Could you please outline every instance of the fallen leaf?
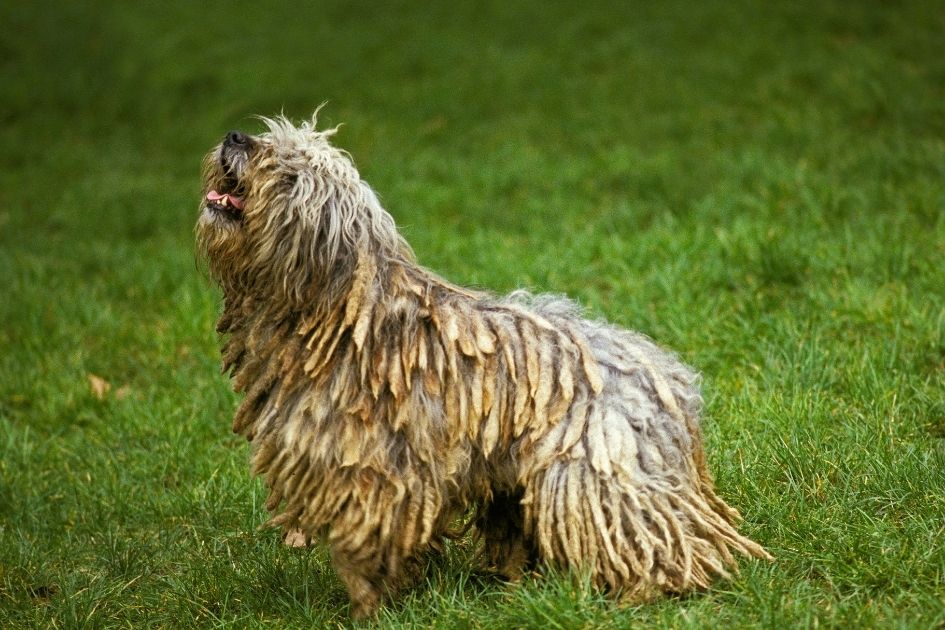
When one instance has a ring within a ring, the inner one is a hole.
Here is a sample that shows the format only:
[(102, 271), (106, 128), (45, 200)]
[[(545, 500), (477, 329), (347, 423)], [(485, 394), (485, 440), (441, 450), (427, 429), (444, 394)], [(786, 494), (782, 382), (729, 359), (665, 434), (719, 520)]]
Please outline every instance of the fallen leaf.
[(88, 374), (88, 380), (92, 394), (99, 400), (103, 400), (111, 388), (110, 383), (104, 379), (94, 374)]

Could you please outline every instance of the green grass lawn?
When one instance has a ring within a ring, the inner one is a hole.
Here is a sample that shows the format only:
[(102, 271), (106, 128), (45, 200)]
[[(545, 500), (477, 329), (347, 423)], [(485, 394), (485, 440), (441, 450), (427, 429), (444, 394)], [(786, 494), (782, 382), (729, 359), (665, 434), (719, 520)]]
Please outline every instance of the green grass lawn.
[[(255, 529), (265, 520), (262, 488), (248, 473), (246, 444), (229, 433), (235, 398), (220, 371), (214, 323), (221, 297), (194, 262), (192, 229), (198, 212), (200, 158), (229, 128), (260, 129), (250, 114), (306, 116), (324, 100), (324, 124), (346, 123), (335, 140), (350, 151), (425, 263), (455, 281), (505, 291), (520, 287), (571, 294), (595, 314), (648, 334), (704, 373), (707, 449), (721, 494), (747, 517), (743, 530), (777, 556), (776, 563), (744, 562), (740, 576), (705, 593), (625, 610), (548, 573), (510, 587), (470, 572), (471, 544), (459, 542), (430, 567), (428, 580), (380, 614), (379, 625), (404, 628), (806, 626), (935, 627), (945, 622), (945, 12), (935, 3), (776, 2), (622, 3), (617, 7), (531, 2), (382, 8), (372, 3), (233, 7), (227, 3), (0, 3), (0, 570), (0, 627), (319, 627), (348, 623), (346, 596), (321, 550), (286, 550), (273, 532)], [(111, 385), (96, 396), (90, 376)]]

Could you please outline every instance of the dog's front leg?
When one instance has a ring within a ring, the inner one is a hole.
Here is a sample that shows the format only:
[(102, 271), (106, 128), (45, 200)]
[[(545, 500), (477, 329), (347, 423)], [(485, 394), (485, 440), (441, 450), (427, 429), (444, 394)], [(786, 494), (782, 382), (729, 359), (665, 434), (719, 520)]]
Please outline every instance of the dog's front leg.
[(370, 616), (392, 595), (416, 579), (422, 567), (419, 558), (441, 534), (443, 515), (441, 496), (432, 483), (417, 474), (405, 475), (414, 477), (406, 492), (397, 492), (394, 485), (365, 483), (368, 479), (378, 482), (374, 475), (362, 477), (363, 485), (353, 483), (360, 490), (351, 495), (331, 524), (328, 539), (334, 568), (348, 590), (351, 604), (351, 616), (358, 619)]
[(379, 551), (366, 544), (354, 553), (343, 544), (332, 544), (331, 556), (334, 569), (344, 584), (349, 595), (351, 615), (353, 619), (363, 619), (376, 613), (385, 594), (384, 576), (378, 561)]

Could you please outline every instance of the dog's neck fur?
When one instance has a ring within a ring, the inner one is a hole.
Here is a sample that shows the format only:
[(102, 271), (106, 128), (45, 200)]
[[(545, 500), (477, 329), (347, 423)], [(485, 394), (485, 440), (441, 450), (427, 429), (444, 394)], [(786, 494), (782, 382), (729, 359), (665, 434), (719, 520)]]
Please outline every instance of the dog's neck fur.
[[(369, 245), (359, 248), (352, 256), (356, 261), (346, 278), (336, 278), (332, 286), (313, 286), (306, 293), (312, 300), (302, 304), (276, 297), (259, 297), (259, 293), (240, 291), (233, 287), (226, 291), (224, 310), (217, 324), (217, 331), (227, 337), (223, 350), (223, 370), (231, 373), (235, 391), (246, 394), (234, 418), (233, 430), (255, 440), (253, 426), (267, 403), (285, 398), (295, 387), (323, 379), (335, 365), (344, 344), (353, 343), (359, 350), (383, 336), (382, 324), (390, 319), (435, 319), (438, 306), (454, 299), (473, 299), (485, 296), (448, 282), (434, 273), (414, 263), (410, 248), (393, 251)], [(382, 384), (368, 372), (372, 366), (358, 365), (362, 384), (372, 389), (375, 398)], [(397, 344), (410, 341), (400, 338), (387, 343)]]

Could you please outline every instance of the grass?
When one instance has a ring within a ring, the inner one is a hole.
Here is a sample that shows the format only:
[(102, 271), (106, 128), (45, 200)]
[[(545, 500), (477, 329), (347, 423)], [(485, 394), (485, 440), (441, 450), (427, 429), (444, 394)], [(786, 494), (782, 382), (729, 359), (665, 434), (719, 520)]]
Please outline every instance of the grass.
[[(646, 332), (705, 373), (708, 449), (721, 494), (746, 514), (744, 530), (778, 556), (775, 563), (745, 562), (740, 576), (703, 594), (623, 610), (553, 574), (508, 587), (469, 572), (469, 543), (457, 543), (431, 568), (427, 582), (380, 615), (378, 625), (402, 628), (804, 626), (936, 627), (945, 623), (945, 67), (945, 15), (935, 3), (737, 2), (558, 5), (534, 2), (420, 6), (335, 3), (282, 6), (174, 3), (35, 4), (17, 0), (0, 5), (0, 374), (0, 627), (319, 627), (348, 624), (346, 598), (322, 551), (285, 550), (272, 532), (260, 532), (262, 490), (247, 474), (247, 446), (228, 433), (235, 398), (220, 374), (213, 325), (221, 299), (195, 266), (192, 243), (201, 155), (230, 128), (258, 129), (250, 113), (306, 116), (323, 100), (325, 124), (346, 123), (338, 137), (385, 200), (424, 263), (456, 281), (503, 291), (522, 286), (571, 294), (598, 315)], [(111, 385), (96, 396), (90, 375)]]

